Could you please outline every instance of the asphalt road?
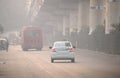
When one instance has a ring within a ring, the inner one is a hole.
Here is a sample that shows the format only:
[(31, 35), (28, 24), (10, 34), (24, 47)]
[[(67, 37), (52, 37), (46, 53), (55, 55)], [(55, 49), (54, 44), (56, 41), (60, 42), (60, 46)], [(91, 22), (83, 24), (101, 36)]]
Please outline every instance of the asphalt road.
[(118, 55), (105, 54), (101, 52), (97, 52), (88, 50), (84, 50), (76, 49), (75, 54), (75, 63), (72, 63), (68, 60), (61, 60), (57, 61), (56, 59), (55, 63), (51, 63), (50, 58), (50, 53), (51, 53), (49, 49), (45, 48), (41, 51), (37, 51), (33, 50), (24, 52), (24, 51), (21, 50), (20, 46), (10, 46), (9, 51), (10, 52), (0, 51), (0, 78), (120, 78), (120, 56)]

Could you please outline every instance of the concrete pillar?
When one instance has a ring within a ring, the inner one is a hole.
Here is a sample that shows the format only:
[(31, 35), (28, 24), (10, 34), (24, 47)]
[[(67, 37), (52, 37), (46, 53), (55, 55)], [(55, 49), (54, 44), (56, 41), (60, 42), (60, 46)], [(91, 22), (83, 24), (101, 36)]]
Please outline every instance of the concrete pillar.
[(62, 32), (63, 36), (66, 36), (66, 32), (67, 22), (66, 24), (67, 19), (64, 15), (63, 20), (63, 34)]
[(97, 3), (98, 7), (97, 12), (97, 25), (104, 25), (105, 16), (104, 18), (105, 5), (104, 2), (106, 0), (98, 0)]
[(90, 29), (89, 35), (90, 34), (94, 31), (94, 29), (97, 27), (95, 26), (104, 25), (104, 18), (105, 20), (104, 15), (104, 11), (105, 9), (101, 7), (104, 7), (104, 0), (90, 0), (90, 11), (89, 9), (90, 13), (89, 23), (90, 27), (89, 25)]
[(110, 26), (110, 4), (108, 0), (105, 0), (106, 7), (105, 16), (105, 33), (108, 34), (109, 34)]
[(69, 34), (71, 34), (71, 30), (72, 22), (72, 13), (70, 13), (69, 16)]
[(110, 24), (115, 24), (120, 22), (119, 18), (120, 16), (120, 2), (109, 2), (110, 14)]
[(57, 22), (57, 30), (60, 31), (61, 31), (61, 26), (59, 22)]
[(80, 31), (82, 26), (89, 26), (89, 0), (81, 0), (80, 2), (79, 0), (78, 9), (78, 20), (77, 27), (79, 33)]
[(71, 12), (69, 15), (69, 33), (70, 35), (72, 31), (73, 33), (74, 29), (77, 29), (77, 13), (75, 12)]
[(69, 16), (69, 34), (71, 34), (72, 30), (73, 26), (72, 28), (73, 24), (73, 13), (70, 13)]
[(106, 10), (105, 14), (106, 20), (105, 28), (106, 34), (109, 34), (112, 29), (112, 25), (115, 24), (116, 24), (120, 23), (120, 7), (119, 9), (120, 5), (120, 2), (113, 2), (108, 0), (104, 0), (106, 1)]
[(80, 32), (82, 25), (82, 4), (83, 3), (79, 2), (78, 7), (78, 20), (77, 27), (78, 31), (76, 32)]

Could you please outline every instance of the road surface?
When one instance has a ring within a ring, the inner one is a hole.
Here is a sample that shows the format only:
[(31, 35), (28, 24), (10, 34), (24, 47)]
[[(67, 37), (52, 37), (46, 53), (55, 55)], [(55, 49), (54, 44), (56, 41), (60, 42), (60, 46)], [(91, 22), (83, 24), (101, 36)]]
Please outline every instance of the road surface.
[(24, 52), (24, 51), (21, 50), (20, 46), (10, 46), (9, 51), (10, 52), (0, 51), (0, 78), (120, 78), (120, 56), (118, 55), (105, 54), (101, 52), (98, 52), (87, 50), (76, 49), (75, 54), (75, 63), (72, 63), (68, 60), (58, 60), (60, 61), (55, 60), (55, 63), (51, 63), (50, 58), (50, 53), (51, 53), (49, 49), (45, 48), (44, 47), (42, 51), (37, 51), (33, 50)]

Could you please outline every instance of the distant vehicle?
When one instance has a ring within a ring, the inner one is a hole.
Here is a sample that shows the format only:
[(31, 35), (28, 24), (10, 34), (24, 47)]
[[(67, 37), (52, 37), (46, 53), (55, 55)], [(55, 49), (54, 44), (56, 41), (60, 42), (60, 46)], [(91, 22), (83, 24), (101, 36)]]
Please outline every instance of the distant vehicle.
[(4, 50), (8, 51), (9, 44), (8, 40), (4, 38), (0, 38), (0, 50)]
[(15, 32), (11, 32), (11, 34), (10, 32), (8, 36), (9, 44), (12, 45), (16, 45), (20, 44), (20, 40), (18, 36), (17, 36)]
[(74, 50), (75, 46), (72, 46), (71, 42), (69, 41), (58, 41), (54, 42), (54, 43), (52, 47), (51, 46), (48, 48), (52, 49), (51, 60), (51, 62), (54, 62), (54, 60), (71, 60), (71, 62), (75, 62)]
[(21, 47), (22, 45), (22, 50), (25, 51), (27, 51), (29, 49), (34, 49), (41, 50), (43, 46), (42, 33), (42, 31), (40, 27), (36, 26), (27, 26), (23, 27), (21, 34), (21, 45), (22, 43)]

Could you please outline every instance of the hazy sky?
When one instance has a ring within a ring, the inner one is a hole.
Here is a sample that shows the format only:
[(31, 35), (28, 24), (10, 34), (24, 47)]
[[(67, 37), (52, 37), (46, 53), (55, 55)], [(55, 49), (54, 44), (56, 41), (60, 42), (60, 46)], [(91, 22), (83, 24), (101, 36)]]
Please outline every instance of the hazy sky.
[(0, 22), (4, 27), (5, 30), (12, 30), (16, 29), (25, 24), (25, 18), (26, 14), (25, 7), (25, 0), (0, 0)]

